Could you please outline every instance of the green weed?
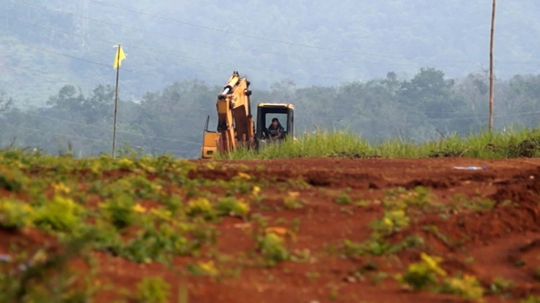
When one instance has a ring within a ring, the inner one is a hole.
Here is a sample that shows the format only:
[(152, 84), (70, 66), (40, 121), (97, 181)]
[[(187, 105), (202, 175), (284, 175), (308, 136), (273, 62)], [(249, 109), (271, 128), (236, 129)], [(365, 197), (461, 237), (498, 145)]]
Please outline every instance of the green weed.
[(171, 293), (170, 285), (164, 281), (162, 277), (157, 276), (155, 277), (146, 277), (141, 280), (137, 285), (135, 297), (139, 302), (150, 303), (165, 303), (169, 302), (170, 293)]
[(300, 193), (298, 192), (289, 192), (287, 196), (283, 198), (283, 202), (284, 206), (288, 209), (299, 209), (303, 208), (304, 204), (299, 198)]
[(0, 201), (0, 226), (7, 229), (16, 229), (33, 225), (33, 222), (35, 214), (35, 210), (31, 206), (24, 202), (15, 199), (5, 198)]
[(409, 265), (405, 273), (396, 277), (398, 281), (405, 284), (409, 286), (414, 290), (424, 290), (437, 285), (439, 280), (439, 276), (446, 276), (446, 272), (437, 265), (443, 260), (437, 257), (433, 257), (426, 254), (422, 253), (420, 262), (413, 263)]
[(246, 202), (242, 200), (238, 200), (233, 197), (228, 197), (221, 199), (218, 203), (216, 207), (217, 213), (219, 216), (234, 215), (242, 217), (246, 216), (250, 210), (250, 206)]
[(491, 133), (485, 130), (477, 134), (471, 134), (463, 136), (452, 134), (441, 140), (434, 140), (417, 143), (399, 139), (390, 139), (376, 143), (370, 143), (359, 135), (345, 131), (333, 131), (319, 130), (314, 134), (308, 134), (298, 137), (296, 141), (286, 140), (279, 145), (269, 145), (258, 152), (240, 148), (229, 154), (220, 154), (217, 158), (226, 159), (266, 159), (308, 157), (329, 157), (362, 158), (374, 157), (393, 158), (459, 157), (478, 158), (490, 159), (502, 158), (533, 157), (539, 155), (540, 137), (540, 131), (533, 129), (523, 128), (519, 130), (495, 132)]
[(334, 201), (336, 204), (343, 205), (348, 205), (352, 203), (352, 201), (350, 197), (346, 192), (342, 192)]
[(283, 237), (272, 232), (268, 232), (263, 236), (259, 236), (257, 240), (257, 248), (260, 252), (269, 266), (273, 266), (278, 263), (289, 259), (291, 255), (286, 246), (285, 240)]

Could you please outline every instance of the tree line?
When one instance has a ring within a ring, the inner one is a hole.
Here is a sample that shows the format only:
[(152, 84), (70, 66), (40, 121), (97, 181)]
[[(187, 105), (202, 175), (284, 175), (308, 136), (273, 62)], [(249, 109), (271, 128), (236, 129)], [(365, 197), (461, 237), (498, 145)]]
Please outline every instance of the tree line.
[[(419, 141), (437, 139), (452, 133), (464, 134), (475, 133), (488, 126), (488, 78), (485, 72), (471, 73), (466, 78), (448, 79), (443, 71), (433, 68), (421, 68), (411, 79), (398, 77), (396, 73), (390, 71), (385, 77), (364, 81), (349, 82), (338, 86), (321, 86), (299, 87), (291, 80), (276, 82), (267, 90), (257, 90), (257, 84), (253, 83), (252, 108), (259, 102), (286, 102), (295, 104), (297, 136), (320, 129), (352, 131), (373, 142), (398, 137), (405, 140)], [(78, 86), (66, 85), (55, 95), (49, 97), (45, 106), (22, 109), (13, 105), (18, 103), (4, 94), (0, 96), (0, 124), (3, 130), (0, 139), (1, 147), (16, 146), (41, 149), (49, 153), (70, 153), (77, 157), (111, 153), (114, 98), (114, 86), (98, 85), (86, 96)], [(215, 106), (216, 98), (221, 89), (221, 85), (211, 85), (196, 79), (186, 79), (169, 84), (160, 91), (147, 92), (138, 100), (120, 98), (118, 114), (117, 146), (143, 149), (147, 152), (156, 154), (171, 153), (179, 157), (194, 158), (199, 156), (204, 124), (208, 114), (211, 118), (210, 128), (215, 128), (217, 117)], [(540, 113), (540, 75), (517, 75), (507, 80), (497, 80), (495, 84), (495, 129), (502, 130), (512, 127), (536, 127)]]

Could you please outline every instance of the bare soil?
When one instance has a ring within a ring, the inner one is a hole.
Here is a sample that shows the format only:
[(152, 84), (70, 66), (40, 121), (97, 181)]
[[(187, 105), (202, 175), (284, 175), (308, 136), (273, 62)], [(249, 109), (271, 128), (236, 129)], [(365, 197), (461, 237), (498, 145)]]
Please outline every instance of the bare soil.
[[(312, 258), (307, 262), (286, 261), (269, 268), (244, 266), (237, 277), (226, 277), (217, 281), (207, 277), (188, 277), (184, 280), (172, 270), (158, 264), (138, 264), (102, 253), (98, 254), (103, 272), (102, 277), (122, 287), (130, 289), (144, 276), (161, 275), (174, 287), (172, 302), (177, 302), (179, 286), (187, 282), (190, 302), (264, 303), (367, 302), (466, 302), (457, 296), (425, 292), (409, 292), (396, 282), (392, 274), (404, 271), (407, 265), (418, 259), (419, 251), (403, 251), (391, 256), (381, 257), (345, 257), (331, 250), (342, 245), (344, 239), (359, 242), (366, 240), (371, 232), (369, 223), (382, 216), (383, 208), (375, 204), (364, 207), (336, 204), (334, 198), (346, 189), (353, 201), (382, 199), (386, 190), (400, 187), (411, 189), (421, 186), (431, 189), (440, 203), (445, 203), (457, 194), (496, 201), (493, 209), (453, 213), (447, 219), (426, 212), (411, 223), (411, 227), (390, 239), (396, 243), (408, 235), (421, 235), (430, 249), (429, 254), (440, 256), (445, 260), (441, 267), (451, 273), (463, 272), (475, 275), (488, 290), (494, 278), (500, 277), (514, 282), (511, 296), (505, 297), (491, 293), (484, 298), (485, 302), (516, 302), (530, 294), (540, 294), (540, 283), (535, 273), (540, 266), (540, 223), (538, 198), (540, 193), (540, 159), (486, 160), (455, 158), (435, 159), (304, 159), (253, 161), (213, 161), (219, 166), (226, 166), (226, 170), (214, 170), (206, 167), (204, 161), (194, 161), (200, 165), (188, 175), (194, 178), (230, 180), (241, 170), (255, 179), (276, 185), (264, 188), (265, 199), (258, 206), (252, 205), (252, 213), (258, 213), (268, 218), (272, 226), (289, 228), (291, 220), (298, 219), (300, 223), (295, 239), (288, 242), (291, 249), (308, 249)], [(237, 255), (252, 252), (255, 242), (249, 231), (250, 223), (233, 217), (225, 219), (216, 226), (219, 231), (217, 250), (222, 254)], [(302, 179), (312, 187), (295, 189), (306, 203), (302, 209), (267, 208), (280, 205), (284, 194), (279, 188), (279, 184), (289, 184)], [(351, 272), (358, 270), (370, 262), (377, 262), (380, 266), (379, 271), (388, 273), (387, 278), (376, 279), (377, 272), (363, 280), (352, 278)], [(16, 239), (27, 238), (34, 246), (37, 240), (34, 234), (24, 235), (1, 232), (0, 237), (0, 249)], [(434, 226), (451, 242), (446, 242), (424, 230), (423, 226)], [(472, 166), (487, 166), (486, 171), (457, 171), (452, 166)], [(179, 258), (174, 262), (179, 268), (190, 262), (190, 258)], [(508, 200), (514, 203), (513, 207), (507, 207)]]

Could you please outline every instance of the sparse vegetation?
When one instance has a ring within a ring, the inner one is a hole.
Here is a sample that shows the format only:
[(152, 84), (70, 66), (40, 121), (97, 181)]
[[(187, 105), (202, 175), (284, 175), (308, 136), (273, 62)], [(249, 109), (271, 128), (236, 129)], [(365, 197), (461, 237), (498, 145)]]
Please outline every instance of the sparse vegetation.
[(160, 277), (144, 277), (137, 285), (136, 298), (138, 302), (145, 303), (165, 303), (169, 302), (170, 294), (170, 285), (166, 282)]
[[(117, 299), (132, 299), (138, 302), (172, 302), (181, 297), (186, 303), (193, 284), (241, 281), (247, 274), (249, 287), (257, 284), (260, 278), (270, 283), (280, 283), (285, 274), (296, 277), (314, 287), (331, 282), (330, 278), (335, 276), (333, 264), (350, 264), (342, 283), (384, 284), (387, 278), (397, 273), (400, 282), (412, 290), (446, 293), (469, 299), (480, 299), (486, 292), (509, 296), (515, 283), (502, 279), (490, 280), (485, 290), (477, 277), (469, 274), (448, 274), (444, 260), (434, 257), (443, 247), (470, 259), (466, 234), (452, 229), (461, 229), (467, 216), (477, 220), (493, 220), (486, 216), (503, 208), (515, 214), (523, 209), (509, 196), (493, 199), (478, 191), (468, 195), (453, 193), (443, 200), (426, 184), (440, 184), (433, 181), (404, 182), (402, 187), (391, 181), (392, 187), (370, 188), (372, 179), (360, 180), (362, 186), (334, 186), (324, 182), (324, 174), (306, 174), (279, 181), (247, 165), (228, 164), (220, 166), (217, 161), (199, 163), (164, 156), (146, 157), (136, 153), (126, 153), (126, 157), (113, 159), (105, 155), (96, 158), (76, 159), (69, 157), (54, 157), (35, 151), (0, 150), (0, 172), (4, 172), (4, 188), (0, 190), (0, 234), (8, 239), (31, 238), (45, 248), (39, 250), (24, 241), (11, 248), (0, 240), (0, 280), (5, 281), (1, 299), (13, 297), (24, 286), (25, 302), (55, 298), (59, 303), (78, 297), (90, 301), (106, 293)], [(347, 300), (339, 284), (332, 284), (331, 298)], [(68, 255), (60, 252), (83, 240), (85, 244)], [(58, 275), (46, 281), (41, 278), (54, 268)], [(97, 260), (90, 265), (79, 265), (80, 258)], [(420, 262), (412, 262), (408, 256), (417, 253), (422, 256)], [(64, 256), (64, 264), (56, 263), (56, 256)], [(517, 179), (533, 182), (530, 174)], [(29, 283), (40, 286), (34, 289), (28, 287)], [(503, 234), (515, 226), (507, 225)], [(473, 266), (464, 260), (463, 267)], [(26, 271), (14, 270), (22, 265)], [(27, 281), (26, 273), (34, 273)], [(528, 270), (524, 265), (516, 270)]]
[(319, 130), (313, 134), (306, 134), (298, 137), (298, 141), (286, 140), (281, 145), (271, 145), (258, 152), (239, 148), (231, 154), (218, 156), (222, 159), (268, 159), (310, 157), (366, 158), (425, 158), (448, 157), (459, 157), (489, 159), (503, 159), (523, 157), (535, 157), (540, 155), (540, 145), (533, 142), (540, 142), (540, 132), (535, 129), (524, 128), (517, 130), (512, 130), (490, 134), (486, 131), (466, 136), (455, 134), (447, 136), (442, 140), (418, 142), (393, 139), (377, 143), (371, 143), (364, 139), (360, 135), (345, 131), (333, 131)]

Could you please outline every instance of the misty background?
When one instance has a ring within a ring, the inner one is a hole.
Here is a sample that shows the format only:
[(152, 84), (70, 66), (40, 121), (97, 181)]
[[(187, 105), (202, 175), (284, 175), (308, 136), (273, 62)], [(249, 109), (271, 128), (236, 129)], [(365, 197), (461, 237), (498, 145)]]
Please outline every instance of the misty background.
[[(227, 3), (213, 0), (190, 1), (48, 0), (0, 0), (0, 102), (1, 148), (10, 145), (37, 147), (56, 154), (71, 148), (76, 156), (96, 155), (111, 150), (115, 71), (112, 67), (115, 53), (113, 45), (121, 43), (127, 56), (121, 67), (117, 145), (127, 142), (155, 153), (169, 152), (182, 157), (198, 157), (206, 115), (210, 115), (213, 128), (217, 119), (215, 109), (216, 95), (235, 69), (252, 82), (252, 106), (260, 102), (292, 102), (296, 108), (297, 136), (318, 126), (330, 129), (349, 129), (372, 141), (399, 136), (416, 141), (438, 138), (440, 134), (477, 132), (488, 123), (488, 79), (491, 0), (458, 0), (445, 2), (428, 0), (340, 1), (303, 1), (259, 0)], [(540, 2), (532, 0), (498, 2), (495, 38), (495, 128), (502, 129), (514, 126), (536, 126), (540, 112), (540, 21), (535, 14), (540, 11)]]

